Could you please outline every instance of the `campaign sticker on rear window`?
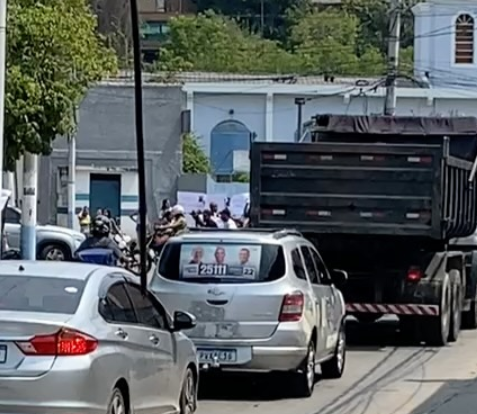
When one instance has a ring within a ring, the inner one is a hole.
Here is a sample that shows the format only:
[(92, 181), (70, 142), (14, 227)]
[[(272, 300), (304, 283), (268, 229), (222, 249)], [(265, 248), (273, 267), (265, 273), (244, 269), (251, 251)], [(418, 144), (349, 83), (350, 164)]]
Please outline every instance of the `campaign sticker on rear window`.
[(253, 245), (245, 245), (215, 244), (205, 245), (183, 244), (181, 248), (180, 262), (181, 268), (181, 274), (183, 278), (220, 277), (232, 277), (252, 280), (257, 279), (261, 256), (261, 247)]
[(78, 289), (75, 287), (66, 287), (65, 286), (64, 291), (71, 294), (75, 294), (78, 293)]

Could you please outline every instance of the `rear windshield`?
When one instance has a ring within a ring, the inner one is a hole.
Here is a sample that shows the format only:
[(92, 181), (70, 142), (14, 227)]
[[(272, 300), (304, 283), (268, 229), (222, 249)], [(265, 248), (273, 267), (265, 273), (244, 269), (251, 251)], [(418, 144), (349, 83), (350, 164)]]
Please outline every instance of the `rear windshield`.
[(81, 280), (52, 277), (7, 276), (0, 276), (0, 311), (14, 311), (37, 312), (70, 314), (74, 314), (79, 304), (84, 288), (85, 282)]
[(271, 244), (216, 243), (188, 243), (172, 242), (165, 246), (159, 265), (159, 274), (168, 279), (199, 283), (253, 283), (274, 281), (285, 275), (285, 261), (282, 246)]

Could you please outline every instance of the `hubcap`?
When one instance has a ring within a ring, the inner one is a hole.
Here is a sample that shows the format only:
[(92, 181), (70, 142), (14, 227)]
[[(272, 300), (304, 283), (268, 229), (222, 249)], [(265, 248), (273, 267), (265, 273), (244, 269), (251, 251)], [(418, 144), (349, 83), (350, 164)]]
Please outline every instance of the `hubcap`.
[(115, 394), (110, 406), (109, 414), (125, 414), (126, 412), (123, 400), (121, 396), (117, 394)]
[(310, 347), (310, 349), (308, 355), (306, 367), (306, 372), (307, 382), (309, 389), (312, 389), (314, 384), (315, 366), (315, 353), (313, 347)]
[(189, 373), (186, 379), (184, 386), (184, 408), (183, 406), (184, 414), (191, 414), (194, 412), (196, 403), (196, 391), (195, 382), (192, 373)]
[(45, 260), (54, 261), (64, 261), (65, 259), (64, 253), (60, 250), (62, 249), (55, 248), (53, 249), (51, 249), (47, 254), (45, 258)]

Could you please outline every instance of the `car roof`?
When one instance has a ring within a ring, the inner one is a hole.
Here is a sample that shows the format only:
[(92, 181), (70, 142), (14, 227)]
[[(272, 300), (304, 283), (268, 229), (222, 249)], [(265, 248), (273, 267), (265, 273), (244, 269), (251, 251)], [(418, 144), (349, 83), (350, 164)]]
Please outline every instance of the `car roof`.
[(20, 276), (22, 275), (30, 277), (50, 277), (65, 278), (81, 280), (86, 280), (93, 273), (99, 273), (98, 276), (111, 273), (111, 267), (76, 262), (52, 261), (29, 261), (25, 260), (13, 261), (0, 261), (0, 276)]
[(290, 238), (294, 239), (303, 237), (295, 230), (290, 230), (284, 229), (280, 230), (256, 229), (251, 230), (239, 229), (228, 230), (222, 229), (194, 229), (193, 231), (171, 238), (171, 241), (180, 242), (178, 241), (189, 242), (204, 242), (221, 240), (219, 241), (244, 242), (261, 242), (281, 244), (283, 242), (290, 240)]

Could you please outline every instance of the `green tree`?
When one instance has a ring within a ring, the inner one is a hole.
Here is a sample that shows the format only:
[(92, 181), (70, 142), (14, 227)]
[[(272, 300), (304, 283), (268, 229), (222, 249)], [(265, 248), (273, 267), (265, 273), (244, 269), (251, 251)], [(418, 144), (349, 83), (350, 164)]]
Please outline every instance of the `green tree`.
[[(360, 34), (359, 41), (359, 46), (362, 50), (366, 50), (370, 45), (376, 48), (384, 55), (387, 51), (387, 38), (389, 31), (389, 10), (390, 4), (388, 0), (343, 0), (342, 4), (342, 8), (344, 12), (354, 15), (359, 19)], [(403, 49), (413, 45), (413, 23), (412, 6), (419, 2), (418, 0), (407, 0), (402, 10), (401, 29), (401, 42)]]
[(104, 46), (102, 39), (98, 37), (96, 30), (96, 19), (91, 13), (86, 0), (10, 0), (8, 9), (6, 99), (5, 107), (6, 167), (12, 168), (14, 161), (25, 152), (48, 154), (51, 150), (51, 145), (56, 136), (69, 134), (75, 126), (73, 114), (91, 83), (100, 79), (106, 74), (116, 70), (116, 60), (114, 54)]
[(284, 41), (286, 33), (286, 19), (287, 11), (291, 8), (302, 8), (309, 4), (309, 0), (229, 0), (225, 1), (221, 0), (197, 0), (198, 11), (202, 13), (208, 10), (212, 10), (217, 13), (234, 19), (239, 23), (241, 27), (255, 33), (259, 33), (263, 34), (265, 38), (276, 40)]
[(184, 173), (206, 173), (210, 172), (210, 164), (208, 159), (204, 152), (200, 146), (196, 137), (192, 134), (184, 134), (182, 137), (182, 168)]
[(292, 55), (280, 47), (277, 42), (261, 38), (256, 35), (251, 35), (243, 31), (235, 20), (229, 19), (211, 12), (194, 16), (182, 16), (174, 18), (170, 21), (169, 41), (165, 44), (161, 51), (160, 68), (167, 71), (189, 70), (243, 73), (267, 73), (294, 72), (297, 68), (297, 63)]
[(377, 50), (369, 48), (364, 55), (363, 65), (360, 64), (360, 59), (357, 53), (357, 41), (359, 34), (359, 20), (356, 16), (343, 12), (338, 9), (328, 9), (323, 11), (312, 10), (300, 16), (291, 26), (289, 39), (290, 45), (298, 59), (302, 60), (302, 67), (306, 73), (328, 73), (338, 75), (350, 75), (359, 74), (365, 65), (374, 64), (373, 72), (382, 69), (382, 57)]

